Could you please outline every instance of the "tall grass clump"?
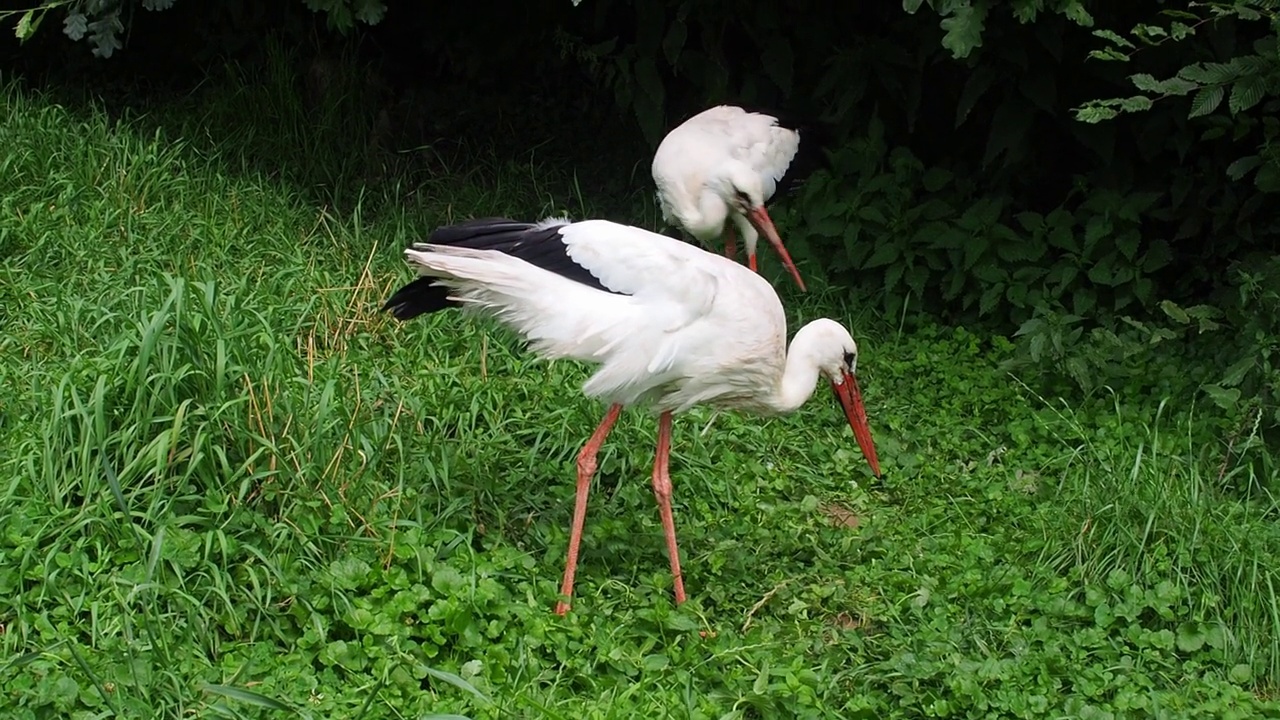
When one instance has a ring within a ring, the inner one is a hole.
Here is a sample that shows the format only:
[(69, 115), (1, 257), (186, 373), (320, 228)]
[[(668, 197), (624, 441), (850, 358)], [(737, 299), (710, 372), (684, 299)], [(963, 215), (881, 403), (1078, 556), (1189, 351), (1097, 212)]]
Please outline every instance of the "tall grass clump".
[[(308, 602), (289, 592), (290, 578), (314, 572), (345, 545), (379, 533), (370, 523), (386, 522), (375, 487), (362, 476), (372, 468), (382, 469), (400, 414), (362, 412), (358, 373), (338, 356), (316, 358), (310, 334), (288, 326), (286, 318), (254, 307), (251, 282), (191, 282), (171, 277), (163, 279), (164, 300), (140, 312), (128, 290), (87, 315), (129, 314), (120, 331), (80, 355), (31, 376), (34, 423), (41, 431), (12, 445), (4, 466), (12, 481), (3, 499), (10, 571), (5, 574), (12, 623), (4, 637), (8, 645), (84, 665), (85, 672), (114, 688), (104, 699), (156, 708), (155, 693), (168, 693), (175, 704), (195, 702), (188, 691), (194, 677), (206, 677), (233, 645), (296, 640), (294, 624), (279, 614), (281, 603)], [(37, 612), (53, 597), (61, 599), (52, 613)], [(83, 325), (105, 325), (82, 316)]]
[[(110, 122), (99, 109), (63, 107), (10, 83), (0, 92), (3, 151), (0, 278), (3, 314), (0, 408), (0, 518), (0, 644), (6, 658), (0, 684), (18, 718), (90, 712), (154, 718), (232, 712), (231, 707), (297, 707), (336, 665), (316, 657), (325, 637), (307, 645), (298, 638), (336, 606), (349, 608), (349, 591), (333, 583), (333, 563), (341, 557), (378, 557), (405, 521), (421, 529), (418, 486), (430, 476), (406, 474), (402, 443), (421, 429), (422, 405), (398, 383), (352, 359), (382, 324), (377, 305), (397, 279), (373, 268), (397, 262), (376, 252), (391, 244), (376, 236), (364, 247), (360, 221), (340, 222), (258, 176), (229, 173), (155, 129), (142, 136), (132, 125)], [(375, 690), (356, 688), (326, 700), (345, 708), (373, 701)], [(432, 668), (417, 661), (408, 677), (418, 692)], [(387, 232), (411, 233), (407, 220)], [(300, 655), (280, 661), (281, 648)]]
[(1044, 470), (1044, 482), (1056, 485), (1054, 507), (1042, 517), (1053, 548), (1038, 559), (1080, 581), (1083, 596), (1105, 627), (1148, 621), (1175, 632), (1179, 646), (1188, 651), (1204, 647), (1233, 669), (1234, 680), (1253, 680), (1266, 687), (1280, 687), (1280, 608), (1275, 597), (1280, 577), (1274, 558), (1280, 556), (1280, 506), (1265, 493), (1242, 499), (1232, 475), (1251, 472), (1251, 465), (1243, 462), (1230, 471), (1214, 460), (1222, 451), (1207, 452), (1195, 435), (1196, 422), (1192, 412), (1176, 413), (1165, 403), (1146, 421), (1116, 401), (1110, 413), (1100, 412), (1089, 417), (1059, 406), (1041, 413), (1047, 431), (1064, 449)]

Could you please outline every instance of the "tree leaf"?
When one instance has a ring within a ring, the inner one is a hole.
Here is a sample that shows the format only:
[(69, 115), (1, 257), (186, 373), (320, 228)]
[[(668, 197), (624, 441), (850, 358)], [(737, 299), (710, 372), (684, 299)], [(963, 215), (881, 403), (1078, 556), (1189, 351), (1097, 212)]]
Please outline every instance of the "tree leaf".
[(1204, 389), (1216, 405), (1225, 410), (1230, 410), (1235, 407), (1239, 400), (1241, 393), (1238, 388), (1224, 388), (1216, 384), (1205, 384)]
[(1039, 233), (1043, 231), (1045, 226), (1045, 219), (1041, 214), (1033, 211), (1024, 211), (1019, 213), (1015, 217), (1019, 223), (1027, 232), (1034, 233)]
[(17, 23), (15, 30), (15, 36), (23, 43), (34, 34), (43, 19), (45, 12), (41, 11), (37, 14), (37, 9), (28, 9), (22, 16)]
[(1257, 188), (1263, 192), (1270, 193), (1276, 193), (1280, 192), (1280, 163), (1274, 162), (1267, 162), (1259, 168), (1255, 176), (1255, 184)]
[(1142, 112), (1150, 109), (1153, 105), (1152, 99), (1144, 95), (1137, 95), (1121, 99), (1119, 102), (1119, 109), (1124, 112)]
[(1256, 75), (1243, 78), (1233, 84), (1229, 101), (1230, 113), (1235, 114), (1249, 109), (1256, 105), (1264, 97), (1266, 89), (1266, 79), (1261, 76)]
[(1059, 12), (1064, 15), (1073, 22), (1083, 27), (1091, 27), (1094, 22), (1093, 18), (1083, 5), (1079, 0), (1071, 0), (1064, 6), (1060, 7)]
[(890, 242), (885, 242), (877, 247), (872, 255), (862, 266), (867, 269), (888, 265), (898, 259), (900, 255), (900, 251), (897, 245)]
[(1149, 305), (1152, 299), (1154, 292), (1154, 282), (1145, 277), (1137, 277), (1133, 284), (1133, 292), (1135, 297), (1145, 306)]
[(990, 240), (988, 236), (984, 234), (976, 234), (965, 239), (964, 248), (965, 254), (963, 268), (966, 270), (972, 269), (978, 261), (985, 253), (990, 245)]
[(1129, 75), (1129, 79), (1137, 89), (1150, 92), (1154, 92), (1158, 82), (1151, 74), (1144, 73)]
[(1083, 255), (1087, 257), (1092, 257), (1095, 249), (1101, 240), (1113, 233), (1113, 224), (1111, 218), (1105, 214), (1099, 214), (1089, 217), (1085, 224)]
[(1091, 31), (1094, 36), (1107, 40), (1121, 47), (1133, 49), (1137, 49), (1134, 44), (1113, 31), (1102, 29)]
[(1141, 39), (1154, 44), (1157, 40), (1167, 37), (1168, 33), (1163, 27), (1155, 25), (1145, 24), (1139, 24), (1133, 28), (1133, 33)]
[(903, 263), (890, 264), (886, 269), (884, 284), (884, 289), (886, 293), (891, 293), (898, 284), (906, 267)]
[(1148, 248), (1141, 261), (1141, 266), (1144, 272), (1148, 273), (1152, 273), (1166, 267), (1173, 259), (1171, 250), (1168, 242), (1163, 239), (1156, 239), (1149, 244)]
[(1094, 49), (1088, 53), (1087, 57), (1091, 59), (1095, 59), (1107, 61), (1129, 61), (1129, 56), (1113, 48)]
[(996, 248), (998, 255), (1007, 262), (1024, 262), (1036, 260), (1043, 256), (1047, 248), (1044, 242), (1038, 236), (1022, 237), (1014, 236), (999, 243)]
[(1007, 289), (1005, 297), (1013, 307), (1020, 308), (1026, 307), (1027, 290), (1027, 286), (1022, 284), (1010, 284)]
[(951, 171), (940, 167), (932, 167), (924, 173), (922, 180), (922, 184), (926, 191), (931, 192), (937, 192), (944, 188), (953, 179), (954, 175)]
[(979, 316), (986, 316), (995, 308), (997, 303), (1003, 296), (1005, 289), (1004, 283), (1000, 283), (989, 287), (983, 292), (979, 302)]
[(1237, 386), (1242, 383), (1249, 371), (1253, 369), (1256, 363), (1255, 357), (1251, 354), (1249, 354), (1237, 361), (1228, 369), (1219, 383), (1229, 387)]
[(1163, 300), (1159, 305), (1162, 311), (1172, 319), (1181, 324), (1189, 324), (1190, 318), (1188, 314), (1177, 304), (1169, 300)]
[(923, 0), (903, 0), (903, 10), (909, 14), (913, 14), (917, 12), (923, 3)]
[(1075, 253), (1079, 252), (1080, 246), (1076, 235), (1071, 227), (1067, 225), (1055, 225), (1051, 229), (1048, 235), (1048, 240), (1051, 245), (1070, 252)]
[(1096, 293), (1089, 289), (1081, 287), (1078, 287), (1072, 296), (1072, 309), (1075, 314), (1083, 316), (1088, 315), (1096, 305), (1097, 300)]
[(1152, 75), (1144, 73), (1129, 75), (1129, 79), (1137, 89), (1147, 92), (1156, 93), (1163, 95), (1184, 95), (1201, 87), (1200, 84), (1182, 78), (1176, 77), (1160, 80), (1155, 79)]
[(1034, 362), (1038, 362), (1045, 357), (1045, 351), (1047, 344), (1047, 335), (1040, 333), (1031, 337), (1030, 344), (1030, 351), (1031, 357)]
[(888, 225), (888, 220), (878, 206), (869, 204), (860, 207), (857, 212), (857, 216), (862, 219), (871, 222), (882, 225)]
[(960, 59), (966, 58), (974, 48), (982, 47), (982, 34), (985, 28), (986, 6), (976, 7), (966, 2), (954, 9), (952, 15), (943, 19), (940, 24), (946, 33), (941, 44), (952, 53), (953, 58)]
[(918, 296), (924, 295), (925, 290), (925, 286), (929, 279), (929, 267), (917, 264), (908, 269), (906, 273), (906, 282), (909, 288)]
[(1232, 181), (1238, 181), (1246, 174), (1260, 166), (1263, 162), (1261, 157), (1257, 155), (1250, 155), (1238, 159), (1234, 161), (1227, 167), (1226, 172)]
[(943, 298), (948, 301), (953, 300), (958, 296), (965, 286), (967, 277), (965, 273), (961, 272), (951, 272), (948, 283), (943, 292)]
[(816, 222), (810, 219), (809, 223), (809, 231), (814, 234), (819, 236), (833, 238), (842, 237), (845, 232), (846, 221), (842, 218), (834, 216), (830, 216)]
[(1216, 85), (1228, 83), (1237, 79), (1242, 73), (1242, 68), (1231, 64), (1204, 62), (1186, 66), (1178, 72), (1178, 77), (1204, 85)]
[(1194, 34), (1195, 28), (1183, 22), (1173, 21), (1169, 27), (1170, 36), (1174, 41), (1178, 41), (1184, 39), (1189, 36)]
[(1093, 283), (1103, 285), (1112, 285), (1115, 277), (1115, 269), (1113, 266), (1115, 254), (1113, 253), (1093, 264), (1087, 272), (1087, 276)]
[(1125, 258), (1132, 261), (1136, 257), (1140, 239), (1140, 235), (1136, 230), (1119, 234), (1116, 238), (1116, 246)]
[(1224, 96), (1223, 86), (1218, 85), (1201, 88), (1192, 99), (1188, 117), (1192, 118), (1206, 115), (1214, 111), (1220, 104)]

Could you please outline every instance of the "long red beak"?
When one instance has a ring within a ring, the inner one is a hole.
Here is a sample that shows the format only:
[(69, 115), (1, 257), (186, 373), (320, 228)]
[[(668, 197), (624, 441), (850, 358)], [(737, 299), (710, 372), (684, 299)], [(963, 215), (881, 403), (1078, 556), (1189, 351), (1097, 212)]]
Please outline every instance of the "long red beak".
[(789, 254), (785, 248), (765, 208), (761, 206), (750, 211), (747, 215), (748, 219), (757, 230), (768, 239), (781, 258), (802, 291), (807, 291), (804, 283)]
[(881, 472), (856, 377), (845, 371), (841, 384), (832, 383), (832, 387), (842, 406), (856, 439), (876, 478), (881, 478)]

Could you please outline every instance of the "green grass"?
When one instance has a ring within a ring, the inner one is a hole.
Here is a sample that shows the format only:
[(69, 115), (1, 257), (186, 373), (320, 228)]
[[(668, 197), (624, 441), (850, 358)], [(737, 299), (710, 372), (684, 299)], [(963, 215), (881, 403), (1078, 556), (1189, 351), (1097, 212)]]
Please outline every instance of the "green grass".
[[(605, 449), (588, 519), (572, 614), (552, 615), (567, 541), (575, 454), (604, 409), (579, 395), (584, 367), (536, 362), (507, 334), (450, 313), (400, 326), (375, 308), (407, 275), (398, 249), (448, 219), (499, 212), (528, 217), (567, 207), (579, 216), (637, 198), (594, 200), (570, 175), (476, 145), (467, 151), (480, 160), (422, 175), (407, 189), (391, 179), (362, 194), (334, 138), (363, 153), (356, 129), (306, 122), (306, 108), (269, 79), (246, 77), (121, 121), (8, 84), (0, 102), (0, 520), (0, 692), (6, 717), (266, 717), (417, 718), (453, 713), (475, 718), (792, 717), (1275, 717), (1280, 667), (1274, 505), (1234, 499), (1199, 435), (1195, 408), (1154, 410), (1101, 399), (1067, 407), (1000, 372), (1009, 345), (928, 324), (910, 332), (855, 307), (837, 287), (802, 298), (774, 271), (793, 321), (829, 314), (852, 326), (863, 348), (862, 383), (886, 479), (873, 481), (842, 418), (823, 393), (794, 416), (767, 421), (695, 410), (677, 421), (671, 472), (690, 602), (676, 610), (648, 478), (655, 422), (637, 411), (625, 415)], [(269, 122), (246, 120), (273, 91), (279, 107)], [(646, 207), (630, 220), (652, 226)]]

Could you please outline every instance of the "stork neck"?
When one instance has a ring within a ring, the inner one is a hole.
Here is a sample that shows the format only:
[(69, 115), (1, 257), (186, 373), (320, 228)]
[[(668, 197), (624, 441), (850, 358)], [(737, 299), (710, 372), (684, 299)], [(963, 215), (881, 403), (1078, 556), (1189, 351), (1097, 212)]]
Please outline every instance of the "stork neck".
[(809, 325), (800, 329), (790, 344), (783, 372), (770, 403), (777, 412), (784, 413), (793, 412), (805, 403), (814, 393), (820, 374), (817, 358), (816, 336), (807, 332)]

